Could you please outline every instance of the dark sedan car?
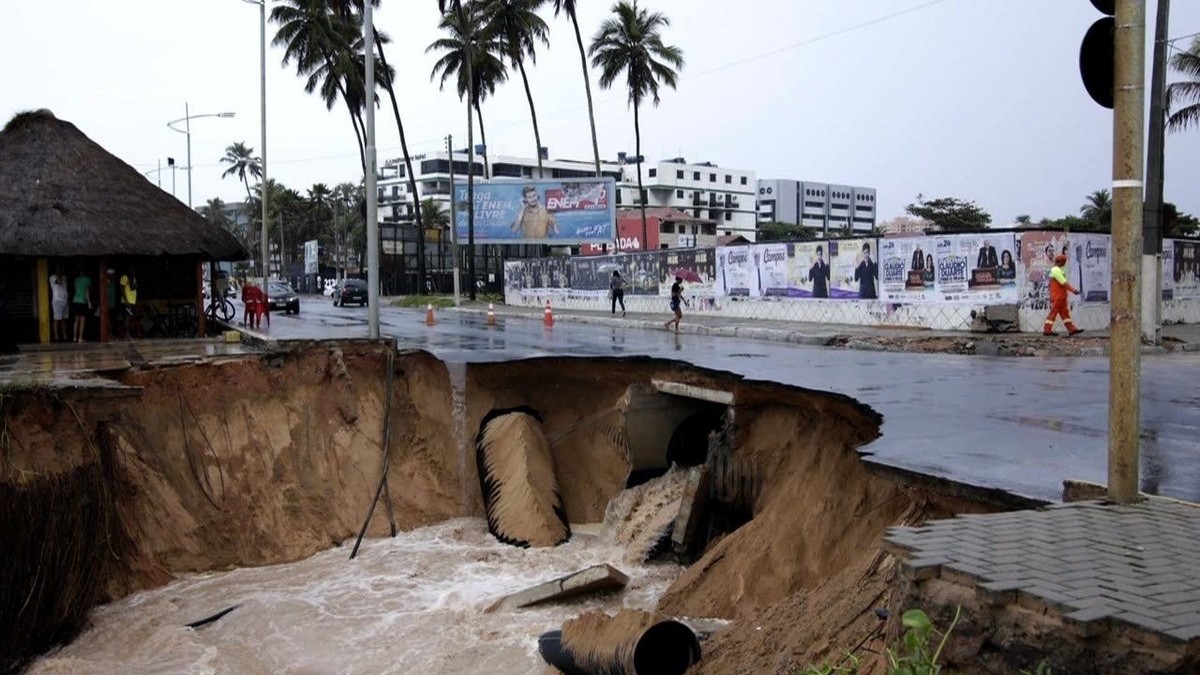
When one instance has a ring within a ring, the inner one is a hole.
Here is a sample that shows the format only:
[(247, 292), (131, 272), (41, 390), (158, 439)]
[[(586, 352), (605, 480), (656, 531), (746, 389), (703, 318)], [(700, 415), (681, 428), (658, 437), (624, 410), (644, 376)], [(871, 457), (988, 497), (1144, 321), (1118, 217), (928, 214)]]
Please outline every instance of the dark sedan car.
[(343, 279), (345, 280), (339, 281), (332, 294), (333, 302), (334, 306), (344, 306), (348, 304), (357, 304), (364, 307), (368, 302), (368, 288), (366, 280), (356, 279)]
[(288, 314), (298, 314), (300, 310), (299, 303), (299, 299), (297, 295), (290, 285), (285, 282), (271, 281), (268, 286), (268, 306), (271, 311), (283, 310)]

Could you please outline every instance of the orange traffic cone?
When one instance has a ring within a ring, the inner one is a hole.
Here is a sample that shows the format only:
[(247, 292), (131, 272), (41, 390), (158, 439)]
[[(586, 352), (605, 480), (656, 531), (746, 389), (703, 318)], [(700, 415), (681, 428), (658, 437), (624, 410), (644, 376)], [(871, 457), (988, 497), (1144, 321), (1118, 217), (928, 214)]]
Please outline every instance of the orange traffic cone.
[(435, 325), (436, 322), (431, 302), (427, 306), (425, 321), (425, 324), (429, 326)]
[(489, 303), (489, 304), (486, 316), (486, 325), (491, 326), (496, 325), (496, 317), (494, 311), (493, 303)]
[(544, 327), (552, 327), (554, 324), (554, 318), (551, 309), (550, 302), (549, 299), (546, 303), (544, 315)]

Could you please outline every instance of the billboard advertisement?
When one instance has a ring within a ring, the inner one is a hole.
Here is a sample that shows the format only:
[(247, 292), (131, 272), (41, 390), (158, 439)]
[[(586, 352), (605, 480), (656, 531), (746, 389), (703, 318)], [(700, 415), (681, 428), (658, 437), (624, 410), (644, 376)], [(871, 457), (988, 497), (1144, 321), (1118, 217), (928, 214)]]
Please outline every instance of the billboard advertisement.
[(1019, 305), (1025, 308), (1040, 310), (1049, 310), (1048, 292), (1049, 272), (1054, 263), (1054, 257), (1060, 253), (1069, 254), (1068, 235), (1062, 232), (1039, 232), (1020, 232), (1017, 243), (1018, 259), (1024, 271), (1019, 281)]
[(1076, 234), (1070, 237), (1067, 268), (1068, 280), (1081, 291), (1076, 301), (1104, 303), (1109, 302), (1111, 286), (1110, 236), (1103, 234)]
[(1161, 300), (1173, 300), (1175, 284), (1174, 277), (1174, 260), (1175, 240), (1164, 239), (1162, 244), (1161, 265)]
[[(491, 244), (508, 243), (521, 244), (576, 245), (587, 243), (611, 243), (615, 238), (615, 185), (613, 179), (588, 179), (584, 180), (554, 180), (486, 182), (474, 186), (474, 234), (476, 243)], [(460, 242), (465, 242), (468, 236), (467, 187), (461, 184), (454, 189), (456, 231)]]

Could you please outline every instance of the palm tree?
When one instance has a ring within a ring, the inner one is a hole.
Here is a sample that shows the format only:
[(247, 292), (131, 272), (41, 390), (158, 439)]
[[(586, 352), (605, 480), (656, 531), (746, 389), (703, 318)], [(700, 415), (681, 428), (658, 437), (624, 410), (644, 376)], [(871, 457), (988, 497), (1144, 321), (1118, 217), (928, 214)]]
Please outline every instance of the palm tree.
[(1182, 106), (1170, 114), (1167, 121), (1169, 130), (1173, 132), (1185, 130), (1194, 124), (1200, 127), (1200, 36), (1193, 40), (1189, 50), (1172, 55), (1170, 62), (1172, 69), (1190, 79), (1173, 83), (1167, 87), (1167, 107), (1170, 111), (1177, 103)]
[(590, 87), (589, 71), (586, 54), (579, 27), (577, 16), (577, 0), (553, 0), (555, 18), (564, 11), (572, 23), (579, 50), (588, 106), (589, 119), (594, 156), (596, 176), (601, 178), (600, 160), (594, 116), (593, 102)]
[(622, 1), (613, 6), (614, 15), (604, 22), (593, 39), (589, 51), (593, 66), (601, 69), (600, 86), (608, 90), (623, 72), (626, 76), (629, 101), (633, 105), (635, 134), (638, 188), (643, 232), (643, 251), (647, 244), (646, 208), (642, 180), (639, 109), (643, 100), (648, 96), (656, 107), (660, 102), (659, 91), (660, 81), (672, 89), (676, 89), (677, 71), (684, 66), (683, 52), (677, 47), (665, 45), (660, 31), (670, 23), (667, 17), (659, 12), (650, 13), (638, 8), (635, 0), (632, 4)]
[(252, 198), (248, 180), (252, 177), (262, 180), (262, 169), (261, 158), (253, 156), (253, 148), (248, 146), (243, 142), (236, 142), (226, 147), (225, 154), (218, 162), (231, 165), (222, 174), (222, 179), (235, 175), (244, 183), (247, 193), (247, 205)]
[[(381, 67), (380, 82), (388, 93), (397, 127), (408, 181), (408, 187), (413, 200), (413, 211), (417, 232), (424, 232), (424, 228), (413, 166), (407, 144), (406, 134), (398, 106), (398, 101), (394, 89), (394, 71), (388, 64), (384, 48), (384, 36), (372, 26)], [(329, 0), (333, 13), (344, 20), (354, 20), (357, 15), (356, 23), (361, 26), (363, 19), (364, 0)], [(423, 237), (418, 237), (417, 246), (419, 286), (424, 286), (426, 271), (424, 256), (425, 242)], [(380, 6), (380, 0), (371, 0), (371, 7)]]
[(233, 231), (232, 222), (226, 214), (226, 204), (219, 198), (212, 198), (207, 201), (206, 205), (199, 209), (200, 212), (210, 224), (230, 230), (236, 237), (238, 233)]
[(1085, 204), (1080, 209), (1081, 217), (1086, 220), (1107, 231), (1111, 226), (1112, 209), (1113, 205), (1109, 191), (1105, 189), (1101, 189), (1087, 196)]
[[(494, 56), (496, 48), (489, 49), (487, 37), (483, 32), (478, 9), (471, 4), (463, 5), (460, 0), (450, 0), (450, 11), (444, 14), (439, 26), (450, 35), (435, 41), (425, 50), (445, 52), (435, 65), (431, 74), (431, 80), (441, 74), (440, 85), (443, 89), (446, 81), (453, 75), (457, 75), (456, 88), (459, 95), (467, 103), (468, 145), (467, 196), (469, 275), (468, 292), (470, 299), (475, 300), (474, 194), (474, 115), (479, 109), (479, 102), (483, 94), (494, 92), (497, 83), (504, 79), (506, 71), (503, 63)], [(445, 9), (446, 1), (439, 0), (439, 9)], [(452, 153), (449, 159), (453, 162)]]
[(535, 138), (538, 178), (542, 178), (542, 147), (536, 112), (524, 64), (526, 57), (531, 63), (536, 64), (536, 42), (548, 47), (548, 26), (536, 13), (545, 0), (481, 0), (481, 10), (486, 32), (496, 38), (494, 45), (499, 51), (520, 73), (529, 105)]
[(307, 77), (305, 92), (311, 93), (319, 88), (328, 110), (340, 99), (345, 103), (353, 125), (363, 166), (366, 171), (364, 135), (361, 113), (363, 105), (365, 76), (362, 63), (362, 35), (353, 22), (344, 19), (329, 11), (327, 0), (284, 0), (271, 11), (271, 20), (280, 26), (271, 44), (284, 47), (283, 66), (295, 59), (298, 75)]

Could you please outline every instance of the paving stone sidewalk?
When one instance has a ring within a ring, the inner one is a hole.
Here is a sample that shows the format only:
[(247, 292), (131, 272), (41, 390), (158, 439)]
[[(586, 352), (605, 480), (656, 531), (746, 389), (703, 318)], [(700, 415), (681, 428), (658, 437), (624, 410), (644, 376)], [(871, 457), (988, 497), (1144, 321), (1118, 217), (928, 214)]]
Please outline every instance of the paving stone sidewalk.
[(994, 604), (1016, 603), (1030, 598), (1061, 614), (1066, 622), (1089, 634), (1105, 627), (1104, 622), (1120, 623), (1174, 643), (1194, 645), (1200, 640), (1200, 506), (1154, 497), (1135, 505), (1113, 505), (1094, 500), (1048, 506), (1043, 509), (979, 515), (961, 515), (953, 519), (930, 522), (920, 527), (894, 527), (884, 536), (887, 547), (902, 558), (905, 571), (918, 580), (941, 576), (974, 586), (984, 601)]

